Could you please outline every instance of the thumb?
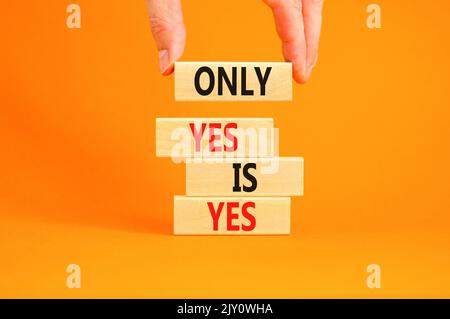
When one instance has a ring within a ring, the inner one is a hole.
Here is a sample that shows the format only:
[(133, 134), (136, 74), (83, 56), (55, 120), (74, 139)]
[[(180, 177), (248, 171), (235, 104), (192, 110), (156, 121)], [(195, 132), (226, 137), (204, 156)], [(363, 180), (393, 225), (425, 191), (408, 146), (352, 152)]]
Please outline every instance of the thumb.
[(181, 4), (181, 0), (146, 0), (148, 9), (152, 33), (156, 43), (157, 48), (159, 52), (159, 60), (160, 72), (165, 75), (167, 75), (173, 72), (173, 63), (182, 56), (185, 46), (186, 32), (183, 21), (182, 9)]

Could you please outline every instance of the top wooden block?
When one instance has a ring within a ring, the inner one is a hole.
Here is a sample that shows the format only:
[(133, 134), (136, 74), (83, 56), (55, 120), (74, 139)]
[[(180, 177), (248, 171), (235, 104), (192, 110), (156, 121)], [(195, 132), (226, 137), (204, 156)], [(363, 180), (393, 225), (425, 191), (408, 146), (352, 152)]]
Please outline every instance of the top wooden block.
[(175, 100), (180, 101), (287, 101), (292, 101), (292, 64), (287, 62), (175, 62)]

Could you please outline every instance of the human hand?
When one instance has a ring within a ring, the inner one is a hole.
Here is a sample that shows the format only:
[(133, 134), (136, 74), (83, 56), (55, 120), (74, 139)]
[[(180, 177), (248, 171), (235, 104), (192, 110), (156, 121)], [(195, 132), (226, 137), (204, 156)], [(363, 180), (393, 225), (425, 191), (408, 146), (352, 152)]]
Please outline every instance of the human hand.
[[(317, 62), (319, 42), (322, 20), (322, 12), (323, 0), (263, 0), (273, 11), (277, 31), (282, 43), (282, 50), (285, 60), (293, 63), (293, 78), (300, 83), (305, 83), (309, 78), (313, 69)], [(181, 0), (146, 0), (149, 14), (152, 32), (159, 52), (159, 62), (161, 74), (167, 75), (172, 73), (174, 62), (180, 58), (184, 50), (186, 38), (186, 32), (183, 19)]]

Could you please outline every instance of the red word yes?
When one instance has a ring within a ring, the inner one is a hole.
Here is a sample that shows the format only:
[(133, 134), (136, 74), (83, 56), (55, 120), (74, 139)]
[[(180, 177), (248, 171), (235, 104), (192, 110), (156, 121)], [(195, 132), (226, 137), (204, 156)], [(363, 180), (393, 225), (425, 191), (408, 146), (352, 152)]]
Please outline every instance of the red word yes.
[[(217, 143), (222, 140), (221, 129), (222, 131), (222, 123), (209, 123), (209, 125), (206, 123), (201, 123), (201, 126), (196, 125), (196, 123), (189, 123), (190, 128), (194, 138), (195, 148), (196, 153), (201, 151), (201, 142), (208, 125), (209, 145), (209, 152), (222, 152), (222, 145)], [(223, 133), (226, 139), (228, 139), (232, 144), (231, 146), (224, 144), (223, 150), (226, 152), (232, 152), (236, 151), (238, 146), (238, 142), (237, 137), (229, 131), (233, 129), (237, 129), (237, 123), (227, 123), (223, 128)]]
[(246, 225), (245, 224), (239, 225), (233, 223), (233, 221), (239, 219), (239, 213), (232, 212), (234, 211), (232, 210), (240, 207), (240, 202), (219, 202), (217, 209), (212, 202), (207, 202), (208, 206), (211, 216), (213, 220), (213, 230), (218, 232), (219, 225), (219, 221), (224, 205), (226, 204), (227, 231), (238, 231), (241, 229), (244, 231), (251, 231), (255, 228), (256, 224), (256, 217), (249, 212), (249, 208), (255, 209), (255, 202), (246, 202), (242, 205), (241, 212), (242, 216), (250, 222), (250, 224)]

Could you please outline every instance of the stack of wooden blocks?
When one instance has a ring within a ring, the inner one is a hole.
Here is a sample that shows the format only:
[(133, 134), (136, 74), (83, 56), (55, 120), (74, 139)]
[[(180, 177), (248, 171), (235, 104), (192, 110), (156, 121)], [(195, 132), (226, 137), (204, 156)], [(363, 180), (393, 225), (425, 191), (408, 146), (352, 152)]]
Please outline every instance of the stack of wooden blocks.
[[(186, 196), (174, 196), (174, 235), (240, 235), (289, 234), (291, 229), (290, 196), (303, 196), (303, 157), (278, 157), (277, 132), (272, 118), (156, 118), (156, 156), (161, 157), (171, 157), (174, 161), (186, 163)], [(175, 63), (175, 96), (177, 101), (197, 100), (202, 101), (273, 101), (292, 100), (292, 65), (288, 63), (181, 62), (180, 62)]]

